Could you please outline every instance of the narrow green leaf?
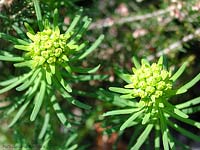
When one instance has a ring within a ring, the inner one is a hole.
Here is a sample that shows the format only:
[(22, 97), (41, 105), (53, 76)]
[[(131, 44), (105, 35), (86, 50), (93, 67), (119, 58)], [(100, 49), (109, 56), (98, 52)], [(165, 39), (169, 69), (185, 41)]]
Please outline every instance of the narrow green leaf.
[[(78, 51), (79, 51), (85, 48), (89, 43), (90, 42), (86, 41), (84, 42), (78, 46), (79, 47), (75, 50)], [(74, 60), (75, 60), (75, 59), (74, 58)], [(71, 60), (70, 59), (70, 61), (71, 61)]]
[(84, 81), (99, 80), (104, 80), (108, 78), (108, 75), (69, 75), (65, 74), (62, 76), (68, 77), (66, 78), (70, 79), (71, 82), (78, 83)]
[(155, 127), (155, 135), (154, 142), (155, 150), (160, 150), (160, 128), (159, 124), (156, 124)]
[(13, 28), (17, 33), (20, 37), (20, 38), (24, 39), (28, 39), (27, 38), (24, 33), (18, 26), (14, 24), (15, 25), (12, 25)]
[(61, 93), (64, 98), (69, 102), (72, 104), (84, 109), (91, 109), (91, 106), (90, 106), (79, 101), (75, 99), (65, 91), (64, 92), (61, 88)]
[(160, 57), (158, 61), (158, 64), (163, 65), (164, 59), (163, 55), (161, 56)]
[(150, 106), (146, 109), (148, 109), (146, 113), (145, 114), (144, 118), (142, 119), (142, 123), (143, 125), (147, 123), (149, 121), (151, 114), (153, 106)]
[(143, 59), (141, 61), (142, 65), (146, 65), (150, 66), (149, 62), (147, 61), (149, 60)]
[(67, 126), (69, 129), (71, 126), (71, 125), (68, 121), (68, 120), (63, 113), (57, 101), (56, 102), (56, 97), (53, 95), (51, 98), (51, 102), (56, 113), (56, 114), (63, 125)]
[(23, 75), (18, 78), (19, 80), (15, 82), (14, 82), (6, 87), (0, 90), (0, 94), (1, 94), (10, 90), (18, 85), (22, 83), (28, 78), (30, 77), (31, 74), (32, 76), (32, 70), (30, 73), (26, 74)]
[(138, 129), (134, 131), (134, 134), (132, 134), (130, 140), (129, 139), (130, 143), (129, 141), (127, 149), (129, 149), (127, 150), (131, 149), (131, 148), (136, 141), (138, 136), (141, 135), (142, 131), (144, 131), (145, 127), (144, 129), (144, 126), (141, 126), (140, 124), (134, 128)]
[(171, 150), (176, 150), (175, 143), (174, 139), (169, 132), (167, 128), (168, 136), (168, 140), (170, 147)]
[(14, 111), (26, 100), (26, 96), (24, 95), (19, 99), (21, 100), (18, 100), (14, 103), (12, 103), (12, 107), (11, 105), (10, 110), (9, 108), (6, 112), (7, 117), (9, 115)]
[(12, 127), (18, 120), (27, 107), (30, 102), (30, 100), (27, 100), (19, 110), (14, 118), (8, 126), (8, 127)]
[(141, 109), (139, 108), (130, 108), (132, 109), (127, 109), (115, 110), (107, 112), (103, 114), (104, 117), (107, 116), (117, 115), (128, 114), (139, 111)]
[(47, 83), (50, 85), (52, 84), (52, 80), (51, 77), (52, 79), (51, 72), (45, 71), (46, 79)]
[(190, 119), (184, 118), (181, 117), (174, 113), (173, 113), (170, 111), (163, 109), (164, 111), (172, 117), (176, 119), (186, 123), (187, 124), (189, 124), (196, 127), (200, 129), (200, 122), (195, 121)]
[(57, 80), (59, 84), (61, 84), (62, 87), (68, 92), (72, 92), (72, 90), (69, 84), (69, 83), (66, 82), (62, 77), (59, 71), (57, 71), (55, 75), (56, 76), (56, 80)]
[(28, 61), (21, 62), (19, 63), (15, 63), (14, 66), (17, 67), (30, 67), (31, 69), (33, 62), (34, 61), (30, 60)]
[(42, 144), (40, 150), (49, 150), (49, 149), (48, 145), (51, 139), (52, 133), (50, 130), (49, 132), (46, 133), (48, 134), (46, 134)]
[(24, 25), (28, 32), (34, 35), (35, 33), (32, 27), (26, 22), (25, 21)]
[(181, 150), (191, 150), (191, 148), (187, 145), (184, 144), (175, 138), (174, 139), (174, 140), (177, 146), (178, 145), (179, 145)]
[(150, 112), (146, 114), (145, 115), (143, 119), (142, 118), (142, 123), (143, 125), (147, 123), (149, 121), (151, 113)]
[(70, 136), (67, 140), (64, 146), (66, 148), (67, 148), (71, 145), (69, 144), (72, 144), (78, 136), (76, 133), (71, 135)]
[(186, 130), (175, 123), (173, 123), (169, 121), (167, 121), (168, 125), (172, 127), (172, 128), (176, 130), (185, 136), (195, 141), (200, 142), (200, 136), (198, 136), (194, 134), (187, 130)]
[(35, 41), (37, 37), (33, 34), (29, 32), (26, 33), (26, 34), (30, 40), (31, 39), (33, 41)]
[(57, 87), (61, 93), (61, 94), (63, 97), (64, 98), (70, 103), (84, 109), (91, 109), (91, 106), (90, 106), (79, 101), (75, 99), (69, 94), (68, 95), (68, 91), (67, 93), (65, 89), (64, 91), (64, 88), (60, 86), (58, 82), (55, 80), (55, 83)]
[(133, 91), (133, 90), (123, 88), (115, 87), (109, 87), (109, 90), (115, 92), (123, 94), (130, 93), (134, 92)]
[(25, 83), (16, 88), (17, 91), (22, 91), (29, 87), (34, 81), (35, 79), (38, 75), (41, 69), (40, 68), (36, 70), (35, 70), (33, 74), (30, 79), (31, 80), (26, 80), (26, 82), (23, 82)]
[(56, 27), (57, 25), (58, 27), (58, 9), (55, 9), (54, 11), (53, 20), (54, 30)]
[(39, 135), (39, 139), (42, 139), (44, 136), (47, 130), (50, 119), (50, 113), (48, 112), (46, 112), (43, 125)]
[(19, 49), (19, 50), (30, 51), (30, 46), (28, 45), (29, 46), (25, 45), (14, 45), (14, 48)]
[(15, 57), (14, 55), (6, 50), (0, 50), (0, 54), (4, 56)]
[(184, 89), (185, 90), (187, 90), (185, 92), (190, 88), (196, 84), (200, 79), (200, 73), (190, 81), (184, 85), (180, 88), (178, 90), (176, 94), (182, 94)]
[(168, 102), (165, 102), (165, 105), (169, 107), (165, 109), (167, 109), (172, 112), (183, 118), (188, 118), (189, 116), (180, 110), (178, 109), (174, 106)]
[(15, 44), (28, 45), (29, 45), (29, 42), (25, 41), (21, 39), (16, 38), (12, 36), (8, 35), (4, 33), (1, 33), (0, 31), (0, 38), (7, 40)]
[(139, 62), (135, 56), (133, 56), (132, 59), (132, 61), (137, 69), (139, 69), (141, 66)]
[(93, 68), (87, 68), (75, 67), (71, 66), (72, 71), (79, 73), (93, 73), (97, 71), (100, 67), (100, 65), (97, 66)]
[(39, 0), (33, 0), (35, 10), (37, 18), (38, 25), (41, 32), (43, 30), (42, 17), (40, 8), (39, 4)]
[(196, 105), (200, 103), (200, 97), (198, 97), (193, 99), (192, 99), (180, 104), (178, 104), (177, 103), (176, 108), (181, 109), (189, 107)]
[(77, 149), (78, 145), (79, 144), (75, 144), (69, 148), (67, 149), (69, 150), (73, 150)]
[[(50, 27), (50, 23), (48, 19), (46, 19), (43, 21), (43, 25), (45, 29), (49, 29)], [(56, 28), (54, 28), (55, 31), (59, 31), (60, 32), (58, 25)]]
[(187, 114), (190, 114), (195, 113), (199, 111), (200, 111), (200, 106), (196, 106), (194, 107), (182, 109), (182, 113), (183, 112)]
[(104, 35), (100, 35), (98, 39), (94, 42), (92, 46), (86, 50), (83, 54), (82, 54), (77, 58), (80, 60), (84, 58), (97, 48), (97, 46), (101, 43), (104, 38)]
[(15, 77), (1, 82), (0, 81), (0, 86), (6, 86), (15, 82), (19, 80), (19, 77)]
[(187, 93), (187, 89), (184, 89), (183, 88), (176, 90), (176, 94), (175, 92), (176, 95), (185, 93), (186, 91)]
[(3, 61), (10, 61), (17, 62), (24, 61), (24, 58), (20, 57), (13, 57), (0, 55), (0, 60)]
[(38, 89), (39, 86), (41, 82), (42, 75), (40, 72), (37, 78), (36, 76), (36, 80), (35, 78), (34, 83), (32, 87), (33, 87), (32, 90), (27, 94), (35, 96), (36, 94), (35, 93)]
[(134, 94), (124, 94), (126, 95), (121, 95), (120, 98), (127, 99), (132, 99), (136, 97), (132, 95)]
[(164, 150), (169, 150), (168, 136), (167, 132), (168, 133), (167, 131), (166, 120), (164, 115), (162, 111), (162, 109), (161, 111), (159, 107), (159, 116), (161, 128), (162, 136), (162, 140), (164, 148)]
[(174, 82), (175, 81), (179, 78), (186, 68), (187, 64), (189, 63), (186, 62), (184, 63), (183, 64), (176, 72), (170, 79), (171, 80)]
[(178, 109), (174, 109), (173, 112), (179, 116), (183, 118), (189, 118), (189, 116), (183, 112)]
[(135, 113), (130, 117), (127, 119), (129, 120), (127, 120), (121, 125), (120, 129), (121, 131), (128, 127), (129, 125), (130, 124), (140, 115), (145, 111), (143, 110), (140, 111)]
[(50, 69), (52, 74), (54, 75), (56, 71), (54, 70), (56, 70), (55, 65), (56, 64), (51, 64), (53, 65), (49, 65)]
[(84, 10), (80, 9), (78, 13), (74, 18), (72, 22), (67, 30), (65, 34), (66, 34), (72, 31), (77, 24), (80, 19), (82, 11)]
[(36, 119), (37, 115), (38, 114), (40, 109), (42, 105), (42, 101), (43, 102), (46, 89), (46, 82), (42, 80), (41, 83), (40, 90), (35, 97), (34, 102), (34, 107), (30, 117), (30, 121), (34, 121)]
[(130, 149), (132, 150), (139, 150), (142, 145), (145, 141), (149, 135), (154, 125), (152, 124), (148, 124), (144, 131), (142, 133), (137, 140), (136, 144)]
[(74, 43), (80, 39), (84, 33), (88, 28), (91, 23), (92, 19), (87, 17), (86, 15), (83, 19), (84, 24), (83, 24), (77, 33), (74, 39), (71, 39), (73, 40), (69, 42), (72, 43), (70, 42)]
[(117, 71), (115, 68), (115, 72), (117, 75), (118, 76), (123, 80), (128, 83), (132, 83), (131, 79), (131, 75), (130, 74), (126, 74), (121, 72), (117, 69)]

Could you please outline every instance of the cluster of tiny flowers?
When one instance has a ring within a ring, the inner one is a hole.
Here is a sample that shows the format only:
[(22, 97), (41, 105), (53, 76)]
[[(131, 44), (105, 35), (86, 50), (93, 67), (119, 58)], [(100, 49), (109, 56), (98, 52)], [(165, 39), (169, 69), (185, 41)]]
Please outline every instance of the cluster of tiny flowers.
[(43, 66), (51, 64), (49, 65), (51, 65), (55, 63), (61, 63), (68, 60), (68, 56), (71, 50), (75, 49), (79, 46), (75, 45), (71, 45), (67, 44), (67, 40), (69, 39), (71, 35), (70, 33), (66, 34), (60, 34), (60, 32), (58, 28), (56, 30), (48, 29), (46, 29), (41, 32), (36, 32), (38, 33), (34, 35), (28, 32), (27, 35), (33, 42), (30, 44), (29, 49), (29, 53), (26, 55), (30, 56), (33, 61), (33, 67), (35, 67), (43, 65)]
[(140, 69), (137, 69), (133, 68), (134, 75), (131, 76), (131, 83), (125, 86), (125, 88), (133, 88), (132, 95), (135, 97), (139, 97), (142, 99), (147, 98), (147, 99), (151, 98), (152, 101), (156, 101), (154, 100), (162, 96), (163, 96), (172, 89), (172, 81), (170, 80), (171, 74), (171, 73), (164, 69), (163, 68), (161, 64), (159, 64), (153, 63), (151, 66), (146, 64), (143, 64)]

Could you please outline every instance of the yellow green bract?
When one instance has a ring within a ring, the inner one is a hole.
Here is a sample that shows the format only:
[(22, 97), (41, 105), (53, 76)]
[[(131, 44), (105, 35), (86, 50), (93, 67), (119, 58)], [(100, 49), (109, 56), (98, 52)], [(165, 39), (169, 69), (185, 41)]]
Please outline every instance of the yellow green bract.
[(50, 29), (46, 29), (41, 32), (38, 32), (34, 35), (28, 32), (27, 35), (32, 41), (32, 43), (30, 43), (29, 50), (29, 51), (26, 56), (30, 56), (32, 58), (33, 62), (33, 67), (50, 65), (52, 65), (55, 63), (61, 63), (68, 60), (68, 56), (70, 52), (78, 47), (78, 45), (71, 45), (67, 44), (67, 40), (71, 37), (71, 33), (61, 34), (60, 33), (59, 27), (54, 30)]
[(162, 64), (158, 64), (154, 63), (152, 65), (146, 64), (142, 64), (141, 68), (138, 69), (132, 68), (134, 75), (131, 75), (130, 81), (133, 82), (125, 86), (125, 88), (133, 88), (133, 95), (134, 97), (147, 98), (151, 98), (151, 100), (155, 101), (155, 99), (160, 97), (164, 95), (172, 89), (172, 81), (170, 80), (171, 74), (171, 73), (166, 70), (162, 67)]

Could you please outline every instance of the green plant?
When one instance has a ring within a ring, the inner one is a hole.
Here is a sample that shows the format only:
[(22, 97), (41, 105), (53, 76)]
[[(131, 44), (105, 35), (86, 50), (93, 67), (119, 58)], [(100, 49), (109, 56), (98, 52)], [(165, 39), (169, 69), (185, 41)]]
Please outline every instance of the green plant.
[[(187, 137), (199, 142), (200, 140), (199, 136), (196, 135), (187, 130), (182, 127), (171, 118), (173, 118), (181, 122), (191, 125), (195, 127), (200, 128), (200, 122), (195, 121), (189, 118), (188, 114), (193, 113), (197, 110), (192, 107), (200, 103), (200, 97), (196, 98), (180, 104), (175, 105), (171, 104), (170, 99), (175, 96), (181, 94), (185, 93), (190, 88), (200, 80), (200, 73), (190, 81), (184, 85), (177, 89), (174, 89), (175, 82), (185, 69), (187, 64), (185, 63), (172, 75), (171, 71), (169, 71), (161, 56), (158, 62), (151, 65), (146, 59), (142, 59), (141, 66), (135, 57), (134, 60), (135, 68), (131, 68), (134, 74), (126, 74), (120, 73), (119, 76), (128, 83), (124, 88), (116, 87), (110, 87), (109, 89), (114, 92), (121, 93), (121, 101), (125, 100), (132, 102), (131, 107), (124, 109), (115, 110), (106, 112), (103, 116), (112, 116), (111, 118), (116, 115), (127, 115), (124, 117), (119, 117), (112, 118), (120, 125), (118, 130), (123, 131), (129, 127), (136, 126), (137, 131), (138, 132), (132, 135), (132, 142), (136, 141), (135, 144), (130, 146), (130, 150), (139, 150), (143, 143), (150, 143), (150, 133), (154, 130), (154, 149), (160, 149), (161, 145), (159, 140), (162, 140), (164, 150), (175, 149), (175, 145), (179, 142), (170, 134), (170, 127), (174, 129), (182, 134)], [(136, 140), (137, 134), (140, 134), (138, 139)], [(196, 106), (197, 108), (200, 106)]]
[[(90, 109), (90, 106), (75, 99), (70, 94), (73, 90), (70, 85), (72, 83), (84, 80), (91, 80), (91, 75), (86, 75), (76, 76), (76, 73), (86, 74), (95, 72), (99, 69), (100, 65), (94, 68), (89, 68), (75, 67), (76, 63), (84, 58), (94, 50), (100, 43), (103, 39), (103, 34), (89, 47), (89, 42), (80, 42), (81, 37), (87, 29), (91, 22), (91, 19), (86, 16), (80, 22), (82, 9), (76, 17), (75, 17), (65, 33), (61, 35), (58, 25), (58, 11), (56, 8), (53, 14), (53, 25), (46, 18), (43, 21), (38, 1), (34, 0), (34, 3), (39, 29), (41, 31), (35, 32), (28, 23), (24, 23), (27, 30), (26, 35), (23, 39), (19, 39), (4, 33), (0, 33), (0, 38), (7, 40), (13, 43), (15, 48), (23, 52), (18, 55), (10, 53), (11, 52), (1, 50), (0, 60), (15, 62), (14, 65), (17, 68), (29, 68), (22, 70), (28, 72), (1, 82), (0, 84), (3, 88), (0, 90), (0, 94), (4, 93), (14, 88), (20, 92), (25, 90), (25, 94), (13, 101), (9, 97), (8, 100), (12, 102), (9, 106), (5, 106), (8, 110), (3, 114), (6, 116), (19, 108), (17, 114), (9, 125), (10, 128), (17, 122), (24, 112), (30, 105), (32, 102), (33, 108), (30, 118), (31, 122), (35, 120), (43, 104), (45, 108), (46, 112), (43, 127), (39, 138), (43, 137), (48, 126), (50, 118), (50, 107), (54, 109), (62, 124), (67, 127), (71, 127), (71, 123), (62, 111), (60, 106), (56, 99), (58, 92), (70, 103), (84, 109)], [(24, 34), (18, 27), (16, 31), (20, 36)]]

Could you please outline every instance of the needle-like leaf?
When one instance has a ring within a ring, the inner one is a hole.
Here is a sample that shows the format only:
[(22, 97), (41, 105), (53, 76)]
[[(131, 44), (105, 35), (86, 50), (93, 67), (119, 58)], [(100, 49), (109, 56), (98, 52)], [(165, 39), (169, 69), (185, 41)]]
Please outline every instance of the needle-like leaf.
[(40, 8), (39, 3), (39, 1), (37, 0), (33, 0), (35, 10), (37, 18), (38, 25), (41, 32), (43, 30), (42, 17)]
[(129, 124), (130, 124), (140, 115), (145, 111), (143, 110), (141, 110), (135, 113), (130, 117), (127, 119), (129, 120), (127, 120), (121, 125), (120, 130), (123, 130), (129, 126)]
[(100, 67), (100, 65), (97, 66), (93, 68), (87, 68), (75, 67), (71, 66), (72, 71), (79, 73), (93, 73), (97, 71)]
[(190, 88), (196, 84), (200, 79), (200, 72), (197, 76), (187, 83), (178, 89), (177, 93), (175, 94), (180, 94), (184, 93)]
[(196, 105), (200, 103), (200, 97), (198, 97), (193, 99), (192, 99), (180, 104), (178, 104), (177, 103), (176, 108), (181, 109), (189, 107)]
[(128, 89), (116, 87), (109, 87), (109, 90), (115, 92), (124, 94), (128, 93), (132, 93), (133, 90), (132, 89)]
[(179, 78), (184, 71), (187, 65), (187, 62), (183, 63), (183, 64), (176, 72), (170, 79), (174, 82), (175, 81)]
[(42, 101), (43, 102), (46, 89), (46, 82), (42, 80), (41, 83), (40, 90), (36, 95), (34, 101), (34, 107), (30, 117), (30, 121), (34, 121), (36, 119), (37, 115), (38, 114), (40, 109), (42, 105)]
[(141, 66), (139, 62), (135, 56), (133, 56), (132, 59), (132, 61), (137, 69), (139, 69)]
[(7, 61), (20, 62), (24, 60), (24, 58), (20, 57), (13, 57), (0, 55), (0, 60), (3, 61)]
[(18, 80), (19, 81), (14, 82), (6, 87), (0, 90), (0, 94), (1, 94), (8, 91), (22, 83), (28, 78), (32, 75), (33, 72), (31, 71), (30, 73), (24, 74), (24, 75), (19, 77)]
[(39, 135), (39, 139), (42, 139), (44, 136), (47, 130), (49, 124), (50, 118), (50, 113), (48, 112), (47, 111), (44, 118), (44, 122), (41, 130)]
[(30, 100), (27, 100), (19, 110), (16, 115), (12, 121), (8, 126), (8, 127), (12, 127), (18, 120), (29, 104), (30, 102)]
[(200, 142), (200, 136), (198, 136), (194, 134), (187, 130), (186, 130), (175, 123), (171, 122), (172, 121), (167, 121), (167, 122), (169, 125), (170, 126), (182, 134), (191, 139), (195, 141), (196, 141)]
[(66, 34), (72, 31), (77, 24), (80, 19), (81, 15), (81, 14), (83, 11), (83, 9), (80, 9), (78, 13), (74, 18), (72, 22), (67, 30), (65, 34)]
[(103, 116), (109, 116), (116, 115), (129, 114), (136, 112), (140, 110), (140, 108), (130, 108), (132, 109), (127, 109), (115, 110), (104, 113)]
[(53, 95), (51, 98), (51, 102), (56, 113), (56, 114), (61, 122), (63, 122), (61, 123), (67, 127), (71, 127), (71, 125), (68, 121), (68, 120), (63, 113), (57, 101), (56, 102), (56, 97)]
[(137, 140), (136, 144), (130, 149), (133, 150), (139, 150), (141, 146), (145, 141), (146, 139), (149, 135), (154, 125), (152, 124), (148, 124), (144, 131), (142, 133)]
[(21, 39), (18, 39), (12, 36), (8, 35), (4, 33), (1, 33), (0, 31), (0, 38), (7, 40), (15, 44), (29, 45), (29, 42), (25, 41)]

